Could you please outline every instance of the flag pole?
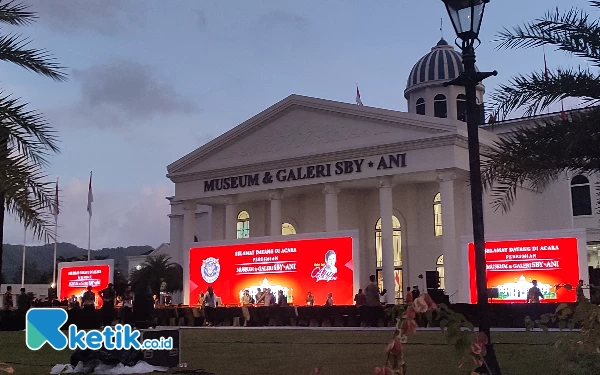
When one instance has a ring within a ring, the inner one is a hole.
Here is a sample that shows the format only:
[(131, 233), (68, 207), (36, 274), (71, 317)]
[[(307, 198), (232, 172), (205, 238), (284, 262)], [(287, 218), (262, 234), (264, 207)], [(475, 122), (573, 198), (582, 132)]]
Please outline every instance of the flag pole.
[(92, 187), (92, 170), (90, 173), (89, 185), (88, 194), (88, 201), (87, 210), (89, 215), (88, 222), (88, 261), (92, 260), (91, 259), (91, 229), (92, 207), (93, 198)]
[(88, 261), (92, 260), (91, 259), (91, 215), (89, 215), (88, 226)]
[(21, 284), (21, 288), (25, 287), (24, 286), (25, 276), (26, 253), (26, 227), (25, 225), (24, 232), (23, 250), (22, 257), (22, 267)]
[(59, 205), (58, 200), (58, 184), (59, 180), (57, 176), (57, 178), (55, 192), (55, 197), (54, 212), (55, 222), (54, 243), (53, 266), (53, 287), (57, 286), (56, 285), (56, 271), (57, 263), (56, 265), (57, 259), (57, 220), (59, 212), (58, 209)]

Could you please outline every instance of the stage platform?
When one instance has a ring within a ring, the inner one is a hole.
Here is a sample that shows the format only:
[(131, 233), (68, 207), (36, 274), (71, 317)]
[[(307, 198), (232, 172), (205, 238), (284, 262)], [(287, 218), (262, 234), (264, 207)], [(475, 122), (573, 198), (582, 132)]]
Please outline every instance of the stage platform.
[[(275, 326), (310, 327), (393, 327), (395, 322), (392, 305), (386, 308), (381, 307), (331, 306), (290, 306), (284, 307), (246, 306), (218, 307), (214, 309), (202, 309), (198, 307), (179, 306), (155, 308), (147, 319), (133, 323), (140, 328), (146, 328), (150, 326), (178, 326), (193, 327), (204, 326), (209, 322), (214, 326), (237, 326), (260, 327)], [(525, 329), (525, 316), (538, 319), (542, 314), (554, 312), (559, 304), (543, 303), (541, 304), (490, 304), (490, 316), (492, 327)], [(101, 310), (96, 310), (88, 313), (81, 310), (68, 310), (69, 319), (66, 325), (74, 324), (84, 329), (101, 327)], [(25, 326), (25, 314), (17, 311), (2, 311), (0, 313), (0, 330), (22, 330)], [(478, 326), (477, 306), (468, 304), (454, 304), (449, 307), (454, 311), (463, 314), (473, 325)], [(116, 308), (115, 319), (119, 319), (121, 310)]]

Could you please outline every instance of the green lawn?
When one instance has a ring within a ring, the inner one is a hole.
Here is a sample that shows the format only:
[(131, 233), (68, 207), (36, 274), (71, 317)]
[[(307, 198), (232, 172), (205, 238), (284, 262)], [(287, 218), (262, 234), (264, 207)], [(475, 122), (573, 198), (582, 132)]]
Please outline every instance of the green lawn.
[[(312, 368), (323, 365), (327, 370), (325, 375), (348, 374), (371, 374), (374, 367), (381, 364), (384, 358), (383, 351), (391, 336), (392, 331), (358, 331), (219, 329), (183, 329), (182, 334), (182, 360), (188, 363), (188, 369), (202, 368), (218, 375), (259, 374), (309, 374)], [(551, 345), (560, 333), (493, 332), (492, 336), (504, 375), (557, 374), (557, 360)], [(458, 374), (453, 348), (445, 345), (440, 332), (419, 332), (410, 338), (406, 348), (407, 371), (410, 375), (447, 374)], [(47, 374), (55, 363), (69, 363), (70, 351), (57, 352), (47, 347), (35, 352), (29, 351), (25, 345), (24, 332), (0, 332), (0, 362), (11, 363), (16, 375), (27, 374)]]

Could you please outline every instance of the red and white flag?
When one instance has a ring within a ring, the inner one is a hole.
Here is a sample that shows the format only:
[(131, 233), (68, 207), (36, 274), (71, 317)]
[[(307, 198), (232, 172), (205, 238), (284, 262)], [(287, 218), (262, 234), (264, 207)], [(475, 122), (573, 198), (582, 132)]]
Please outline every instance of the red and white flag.
[(363, 103), (362, 103), (360, 94), (358, 86), (357, 85), (356, 94), (356, 104), (362, 106), (363, 106)]
[(58, 177), (57, 179), (55, 189), (55, 199), (53, 207), (53, 214), (55, 217), (56, 218), (59, 214), (59, 190)]
[(563, 101), (561, 99), (561, 117), (565, 122), (568, 118), (568, 117), (564, 109)]
[(92, 172), (90, 172), (89, 186), (88, 195), (87, 211), (88, 211), (90, 218), (92, 215), (92, 204), (93, 200), (92, 183)]

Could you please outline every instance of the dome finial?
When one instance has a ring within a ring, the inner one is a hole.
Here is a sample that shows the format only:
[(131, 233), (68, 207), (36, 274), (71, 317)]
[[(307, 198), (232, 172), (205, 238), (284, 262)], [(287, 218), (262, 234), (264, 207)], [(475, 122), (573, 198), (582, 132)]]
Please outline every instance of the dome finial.
[(444, 40), (443, 31), (443, 16), (440, 20), (440, 26), (441, 40)]

